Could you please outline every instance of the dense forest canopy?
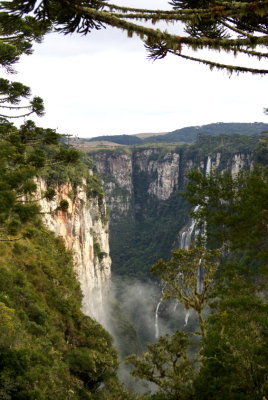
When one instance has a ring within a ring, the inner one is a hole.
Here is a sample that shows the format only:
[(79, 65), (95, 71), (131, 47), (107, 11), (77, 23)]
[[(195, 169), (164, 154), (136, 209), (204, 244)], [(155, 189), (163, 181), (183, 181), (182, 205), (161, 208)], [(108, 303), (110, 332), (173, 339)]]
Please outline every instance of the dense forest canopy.
[[(267, 68), (252, 68), (248, 65), (229, 65), (208, 59), (193, 56), (187, 52), (188, 49), (199, 50), (205, 49), (231, 53), (236, 56), (241, 54), (261, 60), (266, 60), (267, 56), (266, 48), (268, 43), (267, 30), (267, 11), (268, 7), (267, 0), (254, 2), (246, 1), (235, 2), (227, 1), (208, 1), (172, 0), (170, 4), (173, 7), (169, 10), (157, 10), (122, 6), (99, 0), (86, 1), (82, 0), (69, 1), (65, 0), (28, 1), (22, 0), (2, 1), (3, 10), (11, 12), (14, 17), (32, 15), (37, 23), (53, 24), (53, 28), (65, 34), (76, 32), (87, 34), (93, 29), (100, 29), (106, 26), (112, 26), (127, 32), (130, 38), (133, 34), (138, 35), (145, 44), (149, 52), (149, 56), (154, 59), (162, 58), (170, 53), (189, 60), (201, 62), (212, 68), (226, 69), (230, 72), (247, 72), (264, 74), (268, 72)], [(155, 23), (161, 21), (169, 22), (184, 26), (184, 35), (170, 34), (165, 30), (150, 28), (142, 23), (148, 21)], [(1, 38), (5, 43), (5, 37)]]

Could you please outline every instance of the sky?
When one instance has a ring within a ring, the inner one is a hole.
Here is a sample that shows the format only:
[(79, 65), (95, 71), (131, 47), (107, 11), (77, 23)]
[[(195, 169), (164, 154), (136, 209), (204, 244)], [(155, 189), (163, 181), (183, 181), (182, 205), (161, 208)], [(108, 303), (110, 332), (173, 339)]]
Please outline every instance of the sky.
[[(126, 33), (113, 28), (94, 31), (87, 36), (54, 34), (47, 35), (42, 43), (34, 46), (34, 54), (30, 56), (23, 56), (16, 66), (17, 73), (8, 79), (17, 80), (31, 87), (33, 95), (38, 95), (44, 99), (46, 111), (45, 117), (34, 119), (39, 126), (54, 128), (59, 132), (84, 137), (95, 137), (100, 135), (131, 134), (149, 132), (169, 132), (182, 127), (200, 125), (216, 122), (268, 122), (267, 118), (263, 113), (263, 108), (268, 107), (267, 90), (268, 77), (255, 76), (248, 74), (234, 74), (230, 77), (226, 72), (215, 70), (211, 72), (208, 67), (171, 55), (155, 62), (147, 59), (148, 55), (141, 41), (136, 37), (128, 38)], [(121, 4), (146, 7), (167, 8), (167, 0), (128, 0), (127, 3), (121, 0)], [(224, 63), (229, 57), (221, 53), (214, 56)], [(238, 63), (232, 58), (230, 63)]]

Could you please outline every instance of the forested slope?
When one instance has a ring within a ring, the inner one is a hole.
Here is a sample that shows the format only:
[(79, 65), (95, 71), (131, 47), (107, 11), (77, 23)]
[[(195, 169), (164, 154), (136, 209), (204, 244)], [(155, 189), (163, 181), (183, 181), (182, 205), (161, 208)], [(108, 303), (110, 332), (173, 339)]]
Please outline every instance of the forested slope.
[[(81, 291), (74, 272), (71, 254), (67, 253), (62, 240), (46, 230), (41, 223), (37, 227), (33, 228), (31, 240), (25, 239), (15, 242), (2, 242), (0, 262), (1, 277), (0, 290), (1, 295), (0, 310), (1, 327), (0, 364), (0, 389), (1, 397), (7, 399), (67, 399), (94, 398), (94, 392), (114, 378), (117, 365), (116, 353), (112, 348), (112, 339), (106, 331), (96, 322), (81, 313)], [(100, 391), (105, 392), (104, 388)]]
[[(67, 251), (62, 239), (47, 230), (42, 221), (48, 214), (51, 219), (60, 217), (67, 227), (71, 204), (63, 197), (59, 197), (58, 188), (66, 186), (73, 189), (72, 193), (67, 192), (71, 200), (77, 197), (76, 191), (83, 186), (88, 197), (95, 205), (95, 218), (105, 218), (105, 211), (102, 207), (103, 192), (99, 178), (89, 171), (90, 164), (86, 164), (80, 160), (77, 151), (59, 142), (62, 137), (53, 130), (40, 128), (30, 120), (18, 128), (2, 119), (0, 134), (1, 148), (0, 211), (0, 268), (1, 272), (0, 289), (0, 394), (3, 399), (90, 399), (128, 398), (115, 376), (118, 364), (116, 351), (112, 346), (112, 338), (97, 322), (82, 313), (82, 295), (74, 264), (75, 254)], [(93, 252), (93, 236), (92, 238), (92, 258), (96, 257), (96, 266), (100, 255), (100, 247)], [(37, 191), (39, 179), (47, 183), (46, 190)], [(45, 201), (52, 204), (52, 209), (43, 210), (40, 205)]]

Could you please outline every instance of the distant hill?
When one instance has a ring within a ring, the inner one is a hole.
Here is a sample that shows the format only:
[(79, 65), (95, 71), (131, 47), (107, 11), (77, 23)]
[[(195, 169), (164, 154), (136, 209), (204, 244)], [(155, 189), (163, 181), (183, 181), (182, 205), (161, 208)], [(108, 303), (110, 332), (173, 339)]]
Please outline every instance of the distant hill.
[(166, 135), (169, 132), (160, 132), (156, 133), (141, 133), (135, 134), (133, 135), (139, 138), (144, 139), (149, 137)]
[(220, 122), (199, 126), (192, 126), (178, 129), (168, 133), (142, 133), (134, 135), (108, 135), (91, 138), (82, 138), (77, 141), (76, 139), (73, 144), (81, 149), (85, 150), (84, 147), (111, 147), (121, 145), (126, 146), (137, 145), (141, 145), (149, 143), (179, 143), (177, 142), (191, 143), (195, 141), (199, 135), (217, 136), (222, 135), (258, 135), (265, 131), (268, 131), (268, 123), (257, 122), (251, 123), (226, 123)]
[(268, 124), (259, 122), (251, 123), (224, 123), (220, 122), (206, 125), (198, 126), (194, 126), (182, 128), (171, 132), (165, 135), (159, 136), (154, 136), (146, 138), (142, 141), (145, 143), (158, 142), (183, 142), (190, 143), (195, 141), (198, 135), (202, 135), (217, 136), (223, 134), (231, 135), (235, 134), (246, 135), (257, 135), (263, 132), (268, 130)]
[(105, 136), (100, 136), (90, 139), (87, 140), (88, 142), (105, 141), (111, 142), (123, 145), (131, 145), (142, 144), (143, 142), (143, 140), (138, 137), (137, 137), (134, 135), (113, 135), (109, 136), (107, 135)]

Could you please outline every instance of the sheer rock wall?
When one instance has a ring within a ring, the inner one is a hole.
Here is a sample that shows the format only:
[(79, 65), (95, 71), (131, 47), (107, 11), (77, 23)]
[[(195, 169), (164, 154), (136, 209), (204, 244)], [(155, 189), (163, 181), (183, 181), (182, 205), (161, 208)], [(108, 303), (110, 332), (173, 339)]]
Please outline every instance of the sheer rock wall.
[[(54, 187), (56, 191), (56, 195), (52, 202), (43, 198), (42, 195), (47, 189), (47, 184), (43, 179), (37, 179), (37, 198), (42, 198), (40, 204), (43, 214), (43, 219), (46, 226), (58, 236), (62, 237), (66, 246), (73, 254), (75, 269), (81, 288), (83, 296), (82, 309), (85, 314), (94, 318), (105, 325), (105, 314), (104, 310), (105, 296), (109, 286), (111, 275), (111, 260), (109, 254), (109, 240), (108, 225), (106, 215), (106, 205), (104, 200), (102, 204), (95, 198), (88, 198), (83, 187), (77, 187), (74, 191), (71, 184), (65, 184)], [(62, 200), (67, 200), (69, 205), (67, 211), (58, 210), (58, 206)]]

